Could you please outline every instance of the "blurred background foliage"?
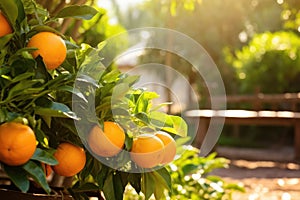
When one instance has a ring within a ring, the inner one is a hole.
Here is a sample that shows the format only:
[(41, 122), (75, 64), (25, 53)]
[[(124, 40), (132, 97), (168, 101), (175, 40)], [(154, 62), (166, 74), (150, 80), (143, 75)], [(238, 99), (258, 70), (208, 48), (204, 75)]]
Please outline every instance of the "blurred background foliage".
[[(300, 0), (245, 0), (241, 1), (233, 0), (145, 0), (141, 1), (131, 0), (126, 1), (120, 0), (52, 0), (51, 4), (46, 0), (37, 1), (49, 9), (53, 16), (60, 7), (70, 4), (84, 4), (93, 5), (101, 12), (91, 20), (83, 22), (79, 19), (74, 20), (68, 19), (63, 22), (53, 24), (53, 26), (64, 33), (68, 33), (76, 41), (84, 41), (95, 47), (100, 42), (114, 35), (131, 29), (143, 27), (162, 27), (174, 29), (189, 36), (202, 45), (216, 64), (222, 76), (227, 94), (252, 94), (256, 92), (271, 93), (300, 92), (300, 67), (299, 63), (300, 49), (299, 37), (300, 27)], [(206, 106), (207, 92), (203, 79), (194, 71), (189, 63), (178, 56), (154, 49), (146, 51), (139, 59), (139, 64), (151, 62), (165, 64), (171, 66), (186, 76), (190, 83), (199, 94), (202, 107)], [(125, 46), (124, 41), (118, 41), (115, 46)], [(168, 81), (173, 81), (171, 77), (167, 77)], [(166, 44), (171, 41), (160, 41)], [(167, 76), (162, 71), (161, 76)], [(251, 128), (249, 132), (254, 132)]]
[[(299, 80), (299, 58), (300, 2), (296, 0), (245, 0), (241, 1), (231, 0), (222, 1), (218, 0), (151, 0), (122, 2), (118, 0), (53, 0), (51, 4), (46, 0), (38, 0), (38, 2), (49, 10), (51, 15), (55, 15), (61, 7), (73, 4), (83, 4), (92, 5), (99, 10), (99, 14), (92, 19), (87, 21), (68, 19), (59, 23), (53, 23), (53, 27), (64, 33), (71, 35), (73, 39), (79, 42), (85, 41), (94, 47), (100, 42), (116, 34), (132, 29), (142, 27), (161, 27), (170, 28), (186, 34), (201, 44), (212, 58), (220, 70), (228, 94), (253, 93), (258, 87), (261, 92), (270, 93), (295, 92), (300, 91)], [(205, 94), (204, 87), (198, 87), (202, 84), (201, 77), (196, 77), (188, 62), (173, 54), (170, 58), (171, 66), (186, 75), (199, 92)], [(165, 54), (155, 50), (150, 50), (141, 58), (140, 63), (147, 62), (146, 58), (156, 59), (158, 63), (166, 64)], [(103, 5), (110, 5), (110, 13), (106, 10)], [(274, 81), (278, 87), (273, 87)]]
[[(297, 92), (300, 88), (297, 83), (297, 79), (300, 79), (298, 70), (299, 54), (298, 50), (299, 48), (300, 14), (299, 10), (300, 6), (300, 2), (296, 0), (245, 0), (241, 1), (231, 0), (224, 1), (216, 0), (155, 0), (147, 1), (129, 6), (126, 11), (122, 8), (122, 4), (118, 4), (116, 0), (112, 0), (114, 13), (120, 23), (127, 29), (146, 26), (154, 26), (170, 28), (174, 29), (186, 34), (201, 44), (213, 59), (221, 72), (225, 85), (228, 94), (252, 93), (258, 88), (263, 92), (270, 93)], [(179, 62), (177, 57), (173, 56), (172, 67), (181, 69), (189, 67), (188, 63)], [(157, 51), (147, 52), (156, 56), (158, 61), (162, 62)], [(187, 69), (181, 70), (189, 76), (194, 76), (192, 71)], [(274, 81), (278, 87), (273, 87)], [(191, 77), (190, 81), (196, 79)], [(261, 41), (267, 39), (269, 41)], [(285, 45), (284, 49), (281, 48)]]

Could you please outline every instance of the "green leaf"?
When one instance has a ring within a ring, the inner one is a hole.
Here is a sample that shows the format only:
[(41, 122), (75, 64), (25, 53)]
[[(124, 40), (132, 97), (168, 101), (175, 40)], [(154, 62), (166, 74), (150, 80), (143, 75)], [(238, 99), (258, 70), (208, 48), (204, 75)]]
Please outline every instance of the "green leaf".
[(150, 112), (148, 116), (150, 120), (150, 124), (156, 127), (161, 129), (165, 127), (169, 127), (172, 128), (173, 126), (172, 121), (168, 120), (169, 118), (167, 114), (162, 112), (154, 111), (152, 112)]
[(147, 113), (149, 104), (149, 100), (144, 97), (145, 93), (142, 93), (139, 97), (136, 103), (136, 105), (134, 109), (134, 113), (139, 113), (143, 112)]
[(57, 165), (58, 163), (58, 162), (53, 155), (49, 152), (45, 150), (38, 148), (37, 148), (34, 154), (31, 158), (32, 160), (36, 160), (44, 163), (50, 165)]
[(138, 81), (140, 77), (141, 76), (135, 75), (131, 75), (127, 76), (129, 75), (125, 76), (123, 73), (120, 78), (121, 78), (120, 83), (126, 83), (131, 86), (132, 85)]
[[(95, 164), (101, 166), (101, 170), (97, 170), (97, 167), (93, 167), (92, 169), (92, 173), (95, 178), (97, 183), (98, 183), (100, 189), (103, 189), (106, 179), (106, 178), (110, 172), (109, 173), (109, 168), (107, 166), (103, 165), (98, 161), (95, 161), (97, 162), (93, 165), (95, 166)], [(100, 168), (99, 166), (98, 168)]]
[(2, 124), (4, 122), (9, 121), (7, 120), (8, 118), (8, 113), (6, 109), (2, 107), (1, 109), (0, 107), (0, 123)]
[(22, 96), (22, 94), (29, 93), (34, 93), (39, 91), (43, 89), (41, 88), (33, 88), (35, 84), (39, 83), (43, 83), (43, 80), (39, 79), (34, 79), (36, 80), (23, 80), (21, 81), (13, 87), (10, 90), (8, 94), (8, 99), (11, 99), (16, 96)]
[(8, 34), (2, 37), (0, 37), (0, 49), (3, 49), (6, 45), (11, 39), (13, 36), (13, 34)]
[(182, 137), (186, 137), (187, 135), (188, 127), (186, 123), (182, 118), (178, 116), (168, 115), (164, 113), (156, 111), (154, 111), (150, 113), (151, 124), (158, 128), (162, 129), (164, 131), (181, 136)]
[(75, 81), (76, 81), (76, 85), (87, 84), (94, 86), (95, 88), (99, 88), (99, 86), (97, 82), (90, 76), (82, 74), (78, 74)]
[(14, 0), (16, 4), (18, 9), (18, 14), (17, 21), (20, 25), (21, 23), (25, 18), (25, 13), (24, 6), (21, 0)]
[(245, 188), (241, 185), (233, 183), (228, 183), (224, 185), (224, 188), (227, 190), (232, 190), (240, 192), (244, 192), (242, 193), (246, 192)]
[(43, 106), (36, 106), (35, 109), (35, 114), (41, 115), (42, 116), (46, 116), (68, 118), (79, 120), (75, 113), (70, 110), (69, 107), (64, 104), (56, 102), (47, 102), (49, 103)]
[(13, 25), (14, 25), (18, 16), (18, 7), (16, 3), (14, 1), (10, 0), (9, 1), (7, 0), (1, 0), (0, 3), (0, 7), (1, 11), (3, 11), (7, 18), (9, 22)]
[(111, 71), (110, 71), (104, 75), (101, 79), (104, 81), (102, 82), (109, 83), (116, 83), (114, 82), (118, 81), (120, 74), (121, 73), (117, 70), (113, 70)]
[(126, 83), (120, 83), (122, 84), (117, 84), (113, 89), (113, 97), (112, 101), (115, 101), (120, 99), (124, 97), (127, 92), (128, 92), (130, 88), (128, 84)]
[(184, 175), (186, 175), (190, 174), (194, 172), (200, 168), (200, 166), (192, 163), (189, 163), (183, 166), (182, 167), (182, 171)]
[[(48, 146), (48, 139), (47, 141), (46, 136), (44, 132), (38, 128), (34, 130), (34, 132), (36, 136), (37, 141), (43, 146), (46, 147)], [(48, 125), (49, 128), (50, 126), (48, 124), (46, 125)], [(48, 123), (47, 121), (46, 121), (47, 124)], [(44, 116), (43, 117), (44, 119)], [(51, 120), (51, 117), (50, 118)]]
[(51, 191), (51, 190), (47, 182), (45, 174), (43, 168), (39, 165), (32, 161), (28, 161), (27, 163), (23, 165), (23, 169), (28, 172), (33, 179), (39, 184), (40, 184), (43, 189), (49, 194)]
[(56, 34), (62, 37), (63, 38), (65, 38), (65, 36), (55, 29), (49, 26), (43, 25), (39, 25), (34, 27), (27, 33), (27, 37), (29, 38), (36, 34), (40, 32), (51, 32)]
[(113, 174), (114, 173), (109, 173), (104, 183), (103, 190), (105, 197), (108, 200), (119, 200), (123, 199), (123, 195), (124, 189), (122, 185), (122, 182), (121, 177), (119, 173)]
[(27, 72), (22, 74), (21, 74), (16, 77), (10, 81), (12, 82), (10, 83), (15, 83), (26, 79), (30, 77), (33, 77), (34, 75), (35, 74), (31, 72)]
[(141, 190), (145, 196), (145, 198), (146, 200), (150, 198), (155, 191), (156, 183), (153, 175), (150, 171), (149, 173), (144, 173), (142, 174), (141, 183)]
[(155, 171), (153, 171), (154, 174), (157, 181), (161, 182), (164, 187), (165, 188), (169, 190), (171, 190), (172, 186), (171, 181), (171, 177), (169, 172), (166, 168), (163, 168), (159, 169)]
[(78, 186), (78, 187), (72, 189), (73, 191), (77, 193), (79, 192), (83, 193), (81, 192), (87, 192), (92, 191), (99, 190), (98, 186), (93, 183), (86, 182), (88, 183), (83, 183), (83, 184)]
[(168, 118), (169, 119), (172, 121), (173, 126), (172, 128), (170, 127), (164, 127), (163, 130), (164, 130), (171, 133), (178, 135), (182, 137), (186, 137), (187, 136), (188, 128), (187, 124), (186, 123), (181, 117), (177, 116), (175, 116), (169, 115)]
[(27, 174), (25, 170), (21, 167), (15, 167), (11, 166), (3, 165), (6, 173), (10, 178), (15, 185), (23, 192), (27, 192), (29, 189), (30, 183), (27, 177)]
[(128, 177), (128, 180), (130, 184), (135, 190), (137, 193), (138, 194), (140, 193), (141, 189), (141, 174), (135, 173), (130, 173)]
[(162, 199), (164, 196), (164, 192), (165, 190), (169, 190), (170, 191), (172, 187), (171, 182), (171, 177), (169, 173), (166, 169), (167, 168), (162, 168), (160, 169), (149, 173), (150, 177), (151, 175), (152, 177), (155, 182), (155, 184), (154, 195), (156, 199)]
[(84, 95), (77, 89), (73, 87), (69, 86), (65, 86), (67, 85), (59, 87), (56, 89), (59, 91), (66, 91), (72, 93), (72, 94), (77, 96), (78, 97), (86, 103), (88, 102)]
[(62, 9), (55, 17), (56, 18), (64, 18), (71, 17), (80, 19), (84, 19), (88, 20), (94, 17), (98, 12), (96, 9), (90, 6), (84, 5), (71, 5), (73, 6), (68, 6)]

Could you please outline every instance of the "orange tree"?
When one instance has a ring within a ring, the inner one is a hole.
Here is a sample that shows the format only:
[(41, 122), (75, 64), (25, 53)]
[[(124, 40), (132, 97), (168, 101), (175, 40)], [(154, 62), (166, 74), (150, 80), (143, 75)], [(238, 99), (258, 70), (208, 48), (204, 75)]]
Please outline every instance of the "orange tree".
[[(7, 161), (0, 156), (1, 167), (10, 178), (14, 185), (23, 192), (28, 192), (32, 180), (49, 194), (52, 190), (46, 178), (45, 170), (52, 166), (53, 171), (65, 176), (74, 175), (74, 180), (69, 192), (76, 199), (87, 199), (90, 192), (103, 193), (106, 199), (122, 199), (125, 188), (129, 183), (137, 192), (141, 192), (148, 198), (154, 194), (157, 199), (162, 198), (165, 190), (171, 190), (171, 180), (168, 170), (158, 163), (155, 170), (146, 170), (131, 160), (129, 153), (136, 138), (145, 133), (151, 134), (159, 140), (155, 134), (159, 129), (171, 135), (186, 136), (187, 127), (183, 119), (177, 116), (168, 115), (159, 111), (160, 106), (152, 107), (152, 99), (159, 96), (155, 93), (132, 87), (139, 77), (122, 74), (114, 66), (104, 67), (99, 56), (103, 43), (95, 49), (86, 44), (77, 44), (72, 38), (53, 29), (50, 25), (59, 24), (62, 18), (90, 19), (97, 14), (97, 9), (84, 5), (80, 6), (76, 5), (67, 6), (58, 11), (55, 16), (50, 17), (48, 12), (33, 0), (0, 0), (1, 22), (10, 25), (0, 38), (0, 143), (0, 154), (4, 154), (13, 150), (10, 146), (3, 148), (8, 142), (20, 148), (20, 143), (31, 148), (23, 150), (17, 149), (12, 152), (16, 155), (8, 159), (19, 159), (30, 154), (29, 158), (21, 162), (14, 160)], [(95, 142), (97, 138), (105, 138), (107, 143), (118, 144), (117, 156), (96, 155), (91, 153), (99, 144)], [(24, 134), (16, 133), (13, 126), (6, 126), (10, 122), (24, 128)], [(121, 141), (114, 141), (117, 137), (110, 134), (115, 134), (116, 130), (122, 137)], [(24, 137), (36, 138), (35, 145), (31, 139), (20, 140)], [(114, 166), (103, 164), (103, 160), (114, 164)], [(92, 146), (89, 140), (90, 136), (94, 138)], [(76, 101), (76, 110), (71, 108)], [(129, 173), (133, 168), (138, 173)], [(78, 73), (86, 70), (89, 72), (84, 74)], [(31, 129), (35, 137), (30, 137)], [(29, 153), (34, 148), (33, 156)], [(4, 26), (0, 25), (0, 33)], [(90, 106), (91, 101), (96, 104)], [(75, 82), (80, 84), (75, 87)]]

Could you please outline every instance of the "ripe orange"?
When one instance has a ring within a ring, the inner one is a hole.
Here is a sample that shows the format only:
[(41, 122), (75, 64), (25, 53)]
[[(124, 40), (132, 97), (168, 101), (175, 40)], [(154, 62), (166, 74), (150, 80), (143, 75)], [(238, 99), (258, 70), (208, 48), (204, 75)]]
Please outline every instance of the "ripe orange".
[(33, 131), (29, 126), (19, 123), (12, 122), (8, 122), (0, 125), (0, 161), (8, 165), (12, 166), (16, 166), (21, 165), (27, 162), (31, 158), (34, 153), (36, 149), (36, 139), (35, 135)]
[(166, 164), (172, 162), (173, 160), (176, 155), (176, 143), (174, 139), (167, 133), (162, 131), (158, 131), (155, 135), (156, 136), (164, 143), (164, 147), (165, 151), (164, 157), (161, 163), (162, 164)]
[(1, 12), (0, 10), (0, 37), (2, 37), (13, 32), (12, 28), (5, 17)]
[(164, 145), (163, 143), (157, 136), (149, 134), (142, 134), (133, 140), (133, 143), (132, 148), (130, 154), (132, 160), (139, 166), (143, 168), (150, 168), (154, 167), (158, 165), (163, 161), (164, 157)]
[(83, 148), (77, 146), (70, 143), (65, 142), (60, 144), (54, 154), (54, 156), (57, 160), (59, 164), (52, 166), (53, 171), (57, 174), (59, 175), (68, 177), (73, 176), (80, 172), (84, 167), (86, 162), (86, 155)]
[(116, 123), (107, 121), (108, 122), (104, 122), (104, 130), (103, 130), (97, 125), (94, 126), (90, 132), (88, 139), (88, 143), (92, 151), (96, 154), (103, 157), (110, 157), (114, 156), (120, 152), (123, 148), (125, 141), (125, 134), (123, 129)]
[(67, 51), (67, 49), (65, 43), (62, 38), (54, 33), (50, 32), (39, 32), (30, 39), (28, 43), (27, 47), (34, 47), (39, 49), (37, 50), (32, 52), (32, 55), (35, 59), (39, 54), (43, 59), (43, 60), (46, 66), (49, 70), (55, 69), (61, 65), (64, 61), (66, 57)]

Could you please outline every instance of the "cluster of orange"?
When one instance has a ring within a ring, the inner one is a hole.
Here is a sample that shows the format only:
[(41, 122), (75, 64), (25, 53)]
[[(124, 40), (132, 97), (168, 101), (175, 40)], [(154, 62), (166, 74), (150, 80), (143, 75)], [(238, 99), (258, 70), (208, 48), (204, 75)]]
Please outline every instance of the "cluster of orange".
[[(166, 164), (172, 161), (176, 154), (176, 143), (174, 139), (166, 132), (159, 131), (154, 134), (142, 134), (134, 138), (132, 146), (130, 153), (131, 159), (139, 166), (143, 168), (152, 168), (158, 165), (162, 164)], [(123, 129), (116, 123), (106, 121), (104, 124), (103, 130), (97, 125), (92, 128), (89, 135), (88, 139), (88, 143), (92, 151), (96, 154), (103, 157), (112, 157), (118, 154), (123, 149), (125, 141), (125, 134)]]
[[(16, 166), (25, 164), (33, 155), (36, 149), (37, 144), (34, 132), (29, 126), (20, 123), (8, 122), (0, 125), (0, 161), (11, 166)], [(142, 134), (135, 138), (130, 153), (131, 159), (139, 166), (145, 168), (151, 168), (161, 164), (165, 164), (170, 162), (174, 159), (176, 152), (176, 144), (173, 138), (168, 134), (159, 130), (156, 134)], [(124, 148), (125, 138), (124, 130), (116, 123), (112, 122), (104, 122), (104, 126), (103, 130), (97, 125), (91, 129), (88, 139), (88, 143), (92, 151), (96, 154), (103, 157), (111, 157), (116, 155)], [(56, 69), (63, 63), (66, 57), (67, 49), (64, 40), (59, 36), (51, 32), (40, 32), (31, 37), (26, 47), (32, 47), (37, 49), (32, 52), (33, 57), (41, 56), (48, 70)], [(73, 144), (65, 142), (59, 145), (54, 155), (59, 164), (54, 166), (43, 165), (46, 174), (52, 171), (62, 176), (72, 176), (78, 173), (84, 168), (86, 161), (86, 155), (84, 149)], [(13, 29), (0, 11), (0, 38), (13, 32)]]
[[(33, 155), (36, 149), (37, 144), (35, 135), (33, 130), (28, 126), (20, 123), (12, 122), (8, 122), (0, 125), (0, 161), (8, 165), (13, 166), (17, 166), (22, 165), (29, 161)], [(72, 176), (78, 173), (84, 168), (86, 160), (86, 156), (83, 148), (77, 146), (66, 142), (60, 144), (54, 154), (54, 156), (57, 160), (59, 164), (52, 167), (53, 171), (58, 174), (64, 176)], [(51, 171), (48, 165), (43, 164), (47, 175)]]
[[(20, 123), (8, 122), (0, 125), (0, 161), (11, 166), (17, 166), (25, 164), (33, 155), (36, 149), (37, 143), (34, 131), (28, 126)], [(31, 37), (28, 42), (27, 47), (37, 48), (32, 53), (33, 58), (41, 56), (47, 69), (52, 70), (60, 66), (65, 60), (67, 53), (67, 49), (64, 40), (56, 34), (51, 32), (40, 32)], [(47, 175), (53, 171), (62, 176), (73, 176), (82, 170), (85, 165), (86, 160), (86, 156), (83, 148), (77, 146), (69, 143), (61, 143), (58, 147), (54, 155), (57, 160), (58, 160), (59, 164), (51, 167), (43, 163), (42, 164)], [(2, 37), (12, 33), (13, 31), (12, 27), (4, 15), (0, 12), (0, 37)]]

